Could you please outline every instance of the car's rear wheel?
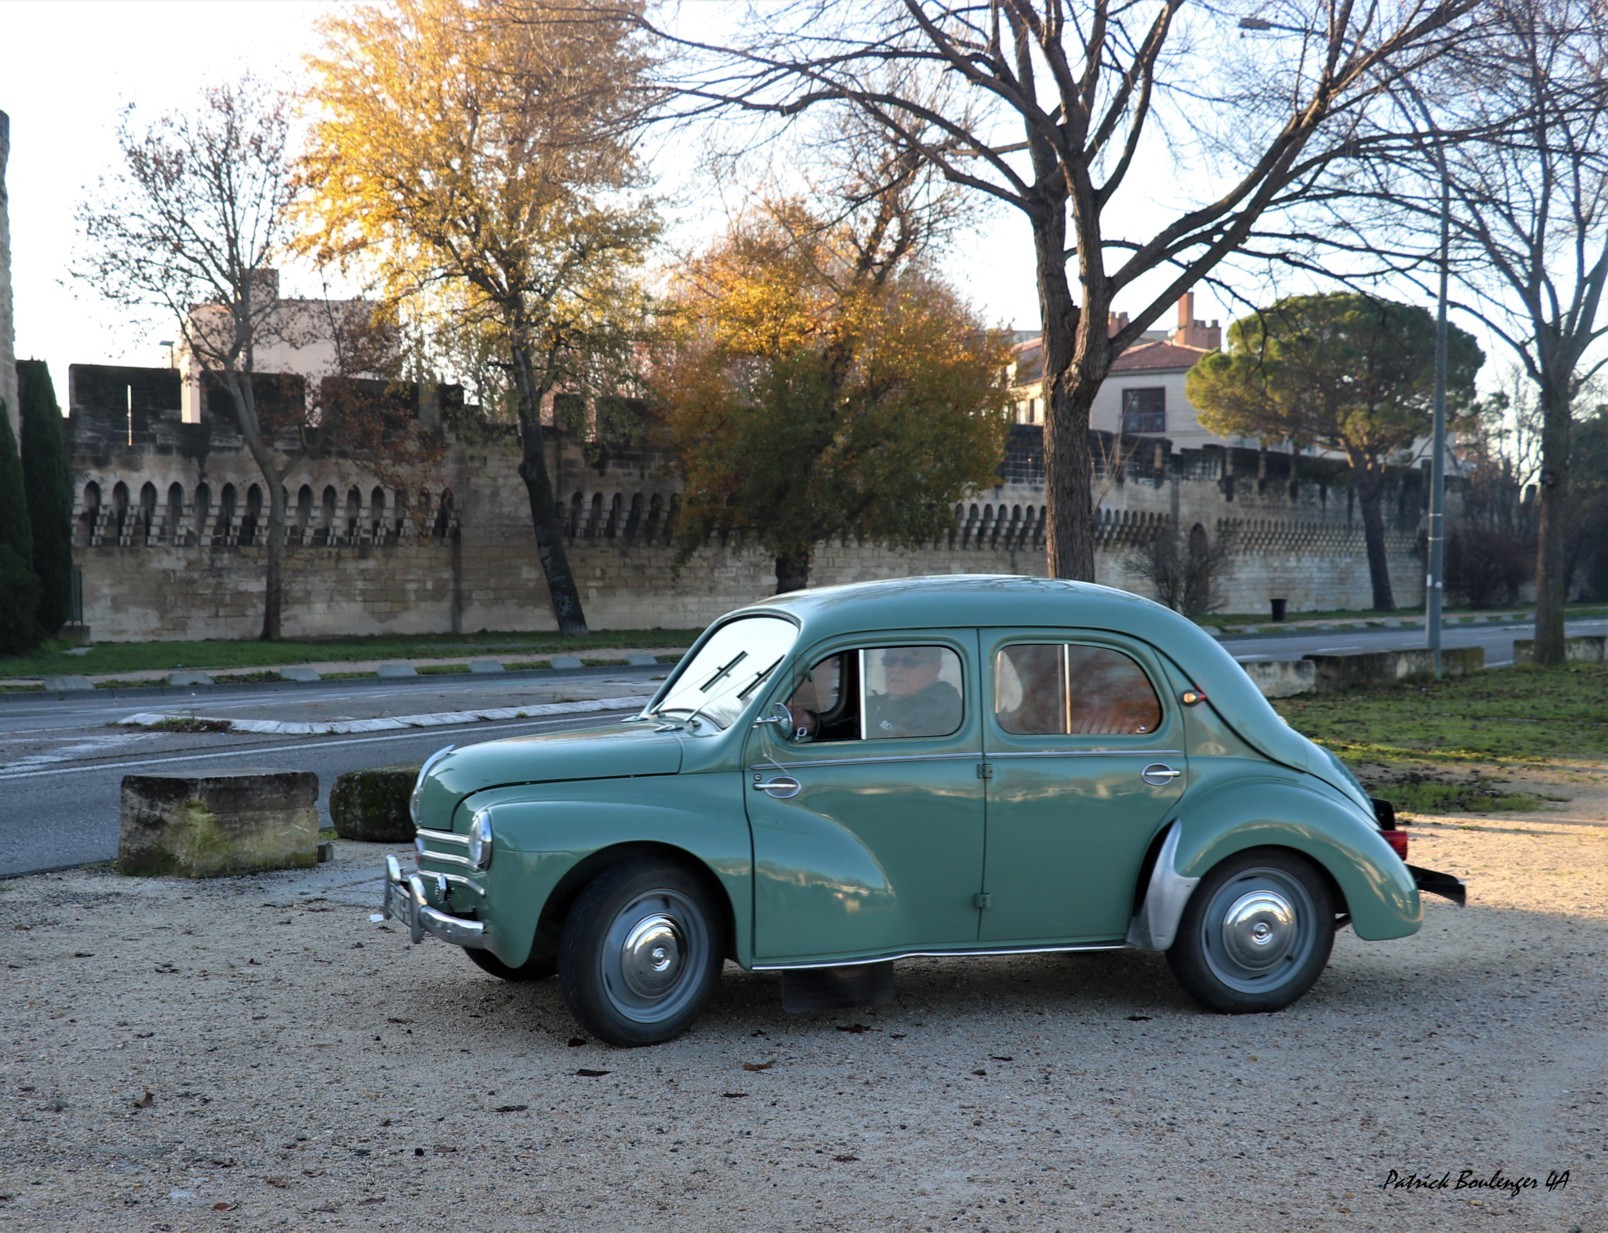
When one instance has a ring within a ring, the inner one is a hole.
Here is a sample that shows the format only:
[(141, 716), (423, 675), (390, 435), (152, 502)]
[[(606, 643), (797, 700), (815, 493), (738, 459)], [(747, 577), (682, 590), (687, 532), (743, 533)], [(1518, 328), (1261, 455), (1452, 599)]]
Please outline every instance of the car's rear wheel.
[(1215, 866), (1200, 882), (1184, 911), (1175, 943), (1168, 951), (1168, 963), (1180, 985), (1204, 1006), (1227, 1014), (1278, 1011), (1298, 1000), (1315, 982), (1331, 954), (1334, 928), (1332, 892), (1323, 876), (1303, 857), (1281, 849), (1262, 848), (1239, 853)]
[(504, 963), (489, 951), (481, 948), (465, 948), (465, 953), (472, 962), (483, 971), (491, 975), (510, 982), (530, 982), (548, 979), (557, 972), (557, 957), (550, 951), (546, 954), (534, 952), (524, 964), (514, 967)]
[(626, 1047), (660, 1043), (682, 1033), (704, 1008), (718, 979), (725, 948), (723, 919), (701, 882), (687, 870), (664, 860), (642, 859), (617, 866), (602, 873), (581, 891), (569, 914), (559, 950), (559, 971), (565, 1003), (582, 1027), (603, 1042)]

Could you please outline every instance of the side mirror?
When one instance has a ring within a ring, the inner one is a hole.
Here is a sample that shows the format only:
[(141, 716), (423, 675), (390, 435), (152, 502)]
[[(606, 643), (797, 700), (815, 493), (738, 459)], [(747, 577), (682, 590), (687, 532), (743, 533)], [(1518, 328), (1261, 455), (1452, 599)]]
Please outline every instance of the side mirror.
[(813, 725), (795, 720), (793, 713), (785, 703), (777, 702), (772, 704), (768, 711), (754, 722), (754, 727), (776, 727), (779, 739), (790, 743), (801, 743), (809, 741), (813, 734)]

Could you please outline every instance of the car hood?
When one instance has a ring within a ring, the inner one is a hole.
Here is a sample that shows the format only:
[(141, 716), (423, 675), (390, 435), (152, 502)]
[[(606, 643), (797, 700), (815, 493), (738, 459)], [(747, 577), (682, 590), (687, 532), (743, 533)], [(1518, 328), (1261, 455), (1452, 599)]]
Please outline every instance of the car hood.
[(676, 774), (682, 766), (682, 745), (678, 731), (659, 730), (647, 724), (622, 722), (580, 731), (507, 738), (452, 749), (431, 764), (420, 798), (421, 825), (445, 829), (455, 803), (472, 793), (501, 786), (547, 782)]

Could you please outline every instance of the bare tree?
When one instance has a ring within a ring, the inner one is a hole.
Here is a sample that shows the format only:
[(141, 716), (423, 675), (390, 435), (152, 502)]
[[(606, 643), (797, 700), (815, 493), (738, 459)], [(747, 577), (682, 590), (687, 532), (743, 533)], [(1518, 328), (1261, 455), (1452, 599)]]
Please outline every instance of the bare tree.
[[(266, 572), (261, 638), (272, 641), (281, 637), (287, 506), (284, 479), (300, 460), (329, 443), (316, 424), (327, 413), (316, 392), (328, 379), (375, 369), (367, 316), (349, 305), (315, 311), (279, 298), (274, 267), (292, 236), (287, 215), (293, 192), (288, 171), (289, 112), (283, 95), (249, 73), (236, 81), (206, 88), (195, 113), (168, 113), (142, 129), (126, 111), (118, 132), (123, 164), (78, 209), (85, 246), (77, 274), (114, 302), (131, 307), (163, 310), (177, 325), (181, 349), (199, 375), (203, 393), (225, 394), (246, 448), (261, 473), (267, 493)], [(323, 373), (307, 373), (314, 397), (274, 397), (259, 361), (271, 347), (306, 348), (314, 344), (337, 358)], [(343, 446), (353, 446), (360, 416), (350, 414)], [(402, 435), (390, 442), (400, 450)]]
[[(1477, 0), (1394, 0), (1361, 6), (1350, 0), (1284, 0), (1241, 10), (1235, 4), (1184, 14), (1181, 0), (975, 0), (893, 0), (858, 6), (800, 0), (780, 10), (769, 6), (744, 40), (718, 46), (660, 27), (656, 31), (686, 54), (673, 85), (691, 113), (744, 111), (788, 120), (825, 104), (851, 107), (949, 178), (1019, 210), (1031, 232), (1043, 330), (1049, 572), (1060, 577), (1093, 578), (1094, 548), (1089, 413), (1114, 360), (1190, 288), (1254, 235), (1261, 217), (1299, 199), (1330, 159), (1352, 156), (1357, 114), (1393, 74), (1410, 73), (1439, 51), (1453, 24)], [(1306, 36), (1282, 59), (1260, 46), (1238, 77), (1223, 64), (1251, 55), (1234, 36), (1236, 17), (1269, 9)], [(1198, 190), (1179, 196), (1177, 180), (1157, 183), (1158, 150), (1195, 152)], [(1143, 298), (1125, 327), (1111, 328), (1110, 313), (1119, 295)]]
[[(1472, 256), (1451, 266), (1469, 294), (1468, 304), (1513, 351), (1537, 391), (1540, 410), (1539, 508), (1537, 517), (1535, 658), (1540, 663), (1562, 663), (1569, 535), (1571, 426), (1590, 382), (1608, 363), (1608, 302), (1608, 26), (1600, 0), (1497, 0), (1482, 7), (1482, 37), (1457, 50), (1441, 89), (1450, 127), (1489, 135), (1443, 145), (1454, 242)], [(1398, 178), (1380, 190), (1424, 220), (1436, 209)]]

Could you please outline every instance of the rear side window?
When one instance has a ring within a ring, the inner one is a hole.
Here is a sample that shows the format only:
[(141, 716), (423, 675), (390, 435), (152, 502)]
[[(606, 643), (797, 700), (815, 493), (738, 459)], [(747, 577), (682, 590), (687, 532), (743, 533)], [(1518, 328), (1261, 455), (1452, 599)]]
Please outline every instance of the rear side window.
[(1161, 721), (1161, 704), (1145, 672), (1133, 658), (1114, 649), (1077, 644), (1044, 642), (1012, 644), (998, 651), (994, 666), (996, 719), (1004, 732), (1021, 735), (1138, 735), (1155, 731)]

